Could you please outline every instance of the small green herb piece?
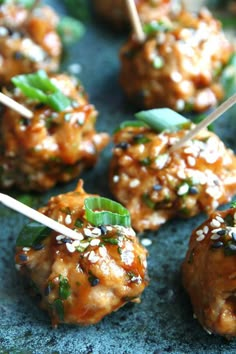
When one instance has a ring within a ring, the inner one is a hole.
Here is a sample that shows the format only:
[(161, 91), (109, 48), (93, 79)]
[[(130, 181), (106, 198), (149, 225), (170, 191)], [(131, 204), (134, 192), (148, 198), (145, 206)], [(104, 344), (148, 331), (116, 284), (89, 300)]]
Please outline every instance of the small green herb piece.
[(150, 157), (147, 157), (142, 160), (140, 160), (140, 164), (144, 166), (150, 166), (151, 162), (152, 162)]
[(85, 214), (87, 219), (91, 224), (95, 226), (106, 225), (119, 225), (127, 227), (131, 226), (130, 225), (130, 216), (129, 211), (120, 204), (109, 199), (101, 197), (90, 197), (85, 199)]
[(143, 30), (145, 34), (149, 36), (155, 34), (157, 33), (155, 32), (164, 32), (169, 31), (172, 27), (170, 24), (161, 20), (157, 21), (156, 19), (156, 21), (152, 21), (143, 25)]
[(83, 226), (83, 221), (81, 219), (77, 219), (75, 222), (74, 226), (78, 228), (82, 228)]
[(139, 120), (147, 124), (157, 132), (161, 132), (165, 130), (170, 131), (176, 131), (189, 127), (191, 123), (191, 121), (178, 113), (168, 108), (162, 108), (160, 109), (153, 109), (139, 112), (135, 114), (135, 117)]
[(153, 64), (153, 66), (155, 69), (159, 69), (163, 67), (164, 66), (164, 62), (162, 58), (163, 57), (161, 57), (157, 55), (158, 56), (155, 56), (152, 62)]
[(119, 241), (117, 239), (113, 238), (102, 238), (102, 241), (107, 244), (116, 245), (118, 245)]
[(231, 208), (236, 208), (236, 201), (232, 201), (231, 204)]
[(85, 32), (85, 28), (83, 24), (80, 21), (68, 16), (65, 16), (61, 18), (59, 23), (57, 27), (57, 31), (60, 36), (62, 41), (64, 45), (70, 45), (81, 39)]
[(93, 287), (99, 284), (100, 281), (99, 278), (98, 278), (91, 273), (93, 272), (89, 272), (89, 276), (88, 279), (92, 287)]
[(59, 295), (60, 299), (64, 299), (65, 300), (70, 296), (71, 292), (71, 288), (67, 278), (66, 278), (61, 275), (59, 275)]
[(143, 201), (146, 205), (147, 206), (151, 209), (155, 209), (155, 204), (156, 206), (155, 202), (153, 202), (148, 194), (143, 194), (142, 199)]
[(224, 218), (224, 220), (227, 226), (233, 227), (234, 225), (234, 219), (233, 215), (229, 214)]
[(36, 222), (31, 222), (23, 227), (16, 241), (16, 246), (27, 247), (31, 247), (35, 244), (39, 243), (44, 239), (50, 235), (51, 231), (50, 229)]
[(114, 134), (119, 131), (124, 129), (128, 127), (144, 127), (148, 128), (149, 126), (149, 125), (143, 122), (135, 120), (134, 121), (132, 120), (128, 120), (123, 122), (122, 122), (118, 128), (116, 130), (115, 128)]
[(135, 144), (145, 144), (151, 141), (149, 138), (142, 134), (140, 134), (133, 137), (133, 139)]
[(63, 303), (61, 299), (56, 299), (52, 304), (52, 306), (54, 309), (60, 321), (64, 321), (64, 308)]
[(63, 94), (54, 84), (49, 78), (47, 74), (44, 70), (40, 70), (35, 73), (31, 74), (18, 75), (12, 78), (11, 80), (15, 86), (19, 88), (26, 97), (36, 100), (42, 103), (46, 104), (56, 111), (60, 112), (64, 110), (71, 105), (70, 99)]

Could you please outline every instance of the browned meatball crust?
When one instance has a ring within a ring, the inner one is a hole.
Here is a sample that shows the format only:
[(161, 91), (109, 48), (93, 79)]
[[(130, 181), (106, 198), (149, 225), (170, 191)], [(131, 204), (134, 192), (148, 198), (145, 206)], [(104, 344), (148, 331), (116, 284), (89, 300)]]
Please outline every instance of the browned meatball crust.
[(190, 297), (196, 317), (204, 328), (211, 333), (216, 333), (228, 337), (236, 336), (236, 300), (235, 296), (236, 280), (235, 265), (236, 267), (236, 209), (234, 208), (228, 210), (215, 212), (210, 216), (208, 220), (198, 227), (193, 233), (190, 240), (189, 248), (182, 267), (183, 282), (184, 286)]
[[(125, 29), (130, 22), (126, 5), (125, 0), (93, 0), (94, 6), (97, 13), (104, 19), (111, 24), (116, 28)], [(177, 6), (173, 6), (173, 3), (176, 3), (176, 1), (170, 0), (135, 0), (135, 1), (140, 18), (143, 23), (158, 19), (165, 15), (169, 14), (173, 11), (177, 10)], [(178, 10), (180, 6), (179, 4)]]
[(82, 86), (78, 83), (76, 79), (62, 74), (55, 75), (51, 78), (64, 94), (72, 100), (72, 105), (61, 112), (57, 112), (46, 105), (41, 105), (34, 101), (28, 100), (15, 89), (11, 96), (14, 99), (29, 108), (34, 114), (33, 119), (28, 119), (22, 118), (19, 114), (8, 108), (4, 108), (0, 122), (0, 184), (1, 188), (7, 188), (15, 186), (23, 190), (46, 190), (52, 187), (59, 182), (67, 182), (80, 174), (83, 169), (94, 165), (102, 149), (107, 145), (109, 138), (106, 133), (97, 133), (95, 129), (95, 125), (97, 113), (93, 105), (89, 104)]
[(78, 240), (71, 240), (52, 231), (40, 244), (36, 244), (32, 247), (18, 247), (16, 253), (16, 265), (22, 274), (29, 278), (42, 297), (41, 306), (49, 312), (54, 326), (60, 323), (68, 323), (86, 325), (97, 323), (105, 316), (119, 308), (129, 301), (139, 302), (141, 294), (147, 285), (146, 264), (146, 251), (139, 243), (132, 228), (110, 225), (95, 227), (88, 223), (85, 216), (84, 200), (91, 196), (84, 191), (80, 182), (76, 190), (72, 192), (51, 198), (47, 206), (40, 209), (42, 213), (67, 226), (74, 229), (78, 232)]
[(12, 3), (6, 4), (0, 5), (0, 86), (9, 84), (12, 77), (19, 74), (33, 72), (39, 69), (43, 69), (48, 72), (57, 71), (59, 67), (62, 46), (60, 38), (56, 30), (58, 18), (53, 9), (47, 6), (37, 7), (30, 10), (18, 5)]
[(187, 133), (185, 129), (177, 132), (163, 132), (158, 134), (150, 128), (140, 127), (125, 127), (117, 132), (114, 136), (115, 146), (110, 168), (110, 185), (113, 195), (130, 211), (133, 227), (138, 231), (143, 231), (148, 229), (155, 230), (172, 217), (177, 216), (189, 218), (203, 211), (209, 213), (216, 209), (220, 204), (228, 202), (235, 193), (236, 183), (236, 158), (232, 151), (226, 148), (221, 140), (213, 133), (207, 130), (201, 131), (193, 140), (189, 141), (181, 148), (170, 154), (168, 153), (168, 149)]
[(205, 8), (196, 16), (184, 11), (173, 20), (165, 18), (156, 23), (159, 31), (152, 31), (153, 24), (149, 24), (150, 34), (143, 44), (137, 43), (133, 35), (123, 46), (120, 53), (121, 66), (120, 83), (127, 97), (139, 107), (145, 108), (168, 107), (178, 111), (203, 111), (215, 105), (224, 95), (223, 88), (219, 80), (222, 69), (228, 62), (233, 52), (233, 47), (226, 38), (221, 29), (221, 25)]

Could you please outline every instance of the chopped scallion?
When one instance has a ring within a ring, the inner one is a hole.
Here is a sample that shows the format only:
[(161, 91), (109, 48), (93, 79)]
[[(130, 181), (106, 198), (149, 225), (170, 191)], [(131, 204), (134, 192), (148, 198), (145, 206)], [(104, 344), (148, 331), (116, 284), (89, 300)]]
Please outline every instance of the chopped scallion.
[(105, 225), (119, 225), (127, 227), (131, 226), (130, 225), (130, 216), (129, 211), (120, 204), (109, 199), (101, 197), (90, 197), (85, 199), (85, 214), (87, 219), (91, 224), (96, 226)]
[(44, 238), (48, 237), (51, 232), (52, 231), (48, 228), (36, 222), (32, 222), (24, 226), (19, 235), (16, 242), (16, 246), (25, 247), (31, 247), (36, 243), (40, 243)]
[(61, 38), (62, 42), (66, 45), (71, 44), (81, 39), (85, 32), (85, 28), (83, 24), (80, 21), (68, 16), (65, 16), (61, 18), (59, 23), (57, 27), (57, 31)]

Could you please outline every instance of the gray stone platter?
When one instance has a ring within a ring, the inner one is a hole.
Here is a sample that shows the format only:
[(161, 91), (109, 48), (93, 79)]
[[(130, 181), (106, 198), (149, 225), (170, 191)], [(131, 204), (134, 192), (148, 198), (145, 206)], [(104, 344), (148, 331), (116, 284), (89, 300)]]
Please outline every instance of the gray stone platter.
[[(153, 244), (149, 247), (149, 273), (151, 281), (143, 295), (141, 304), (125, 306), (117, 312), (110, 315), (98, 324), (90, 327), (81, 327), (61, 325), (58, 329), (52, 329), (48, 316), (38, 308), (35, 301), (30, 298), (17, 274), (14, 264), (14, 247), (17, 234), (27, 219), (1, 205), (0, 210), (0, 353), (47, 354), (59, 353), (74, 354), (140, 354), (151, 353), (155, 354), (174, 353), (236, 353), (236, 341), (228, 341), (217, 336), (209, 336), (193, 318), (190, 303), (181, 285), (180, 267), (186, 251), (191, 231), (207, 216), (201, 215), (188, 221), (176, 219), (163, 226), (157, 233), (147, 233), (139, 236), (151, 239)], [(70, 64), (79, 63), (82, 69), (79, 75), (91, 99), (100, 113), (97, 123), (98, 130), (105, 130), (111, 133), (122, 120), (131, 119), (136, 109), (127, 104), (121, 92), (118, 82), (119, 63), (117, 53), (126, 36), (113, 33), (109, 28), (97, 23), (92, 19), (88, 25), (86, 34), (82, 40), (67, 50), (61, 70), (66, 70)], [(110, 197), (107, 185), (109, 160), (112, 146), (110, 145), (103, 153), (96, 167), (82, 174), (87, 191)], [(217, 121), (216, 130), (228, 146), (236, 151), (235, 132), (235, 116), (232, 111)], [(35, 208), (47, 202), (50, 196), (72, 190), (75, 186), (77, 181), (59, 186), (44, 194), (23, 195), (16, 191), (11, 191), (12, 195), (22, 198), (30, 198)], [(48, 1), (60, 14), (67, 13), (62, 2)]]

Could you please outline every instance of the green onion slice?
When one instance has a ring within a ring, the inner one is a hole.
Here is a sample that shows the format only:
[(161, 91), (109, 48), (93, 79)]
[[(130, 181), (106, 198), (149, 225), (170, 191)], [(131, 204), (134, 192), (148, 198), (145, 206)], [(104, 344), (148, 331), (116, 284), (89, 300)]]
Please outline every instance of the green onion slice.
[(39, 243), (44, 239), (50, 235), (51, 231), (52, 230), (36, 222), (31, 222), (24, 226), (21, 231), (16, 241), (16, 246), (23, 247), (31, 247), (35, 244)]
[(165, 22), (161, 20), (158, 21), (154, 20), (155, 21), (152, 21), (143, 25), (143, 30), (145, 34), (149, 36), (150, 35), (156, 34), (158, 32), (164, 32), (168, 31), (172, 29), (172, 25), (170, 23), (166, 22)]
[(135, 114), (135, 117), (139, 120), (145, 123), (158, 132), (161, 132), (165, 130), (172, 131), (176, 131), (189, 127), (191, 123), (191, 121), (178, 113), (168, 108), (162, 108), (160, 109), (153, 109), (139, 112)]
[(20, 75), (16, 76), (11, 79), (14, 85), (19, 88), (26, 97), (33, 99), (45, 104), (49, 105), (54, 110), (59, 112), (64, 110), (71, 105), (70, 99), (63, 94), (53, 83), (49, 78), (44, 70), (40, 70), (35, 73), (31, 74)]
[(57, 31), (60, 36), (63, 43), (63, 44), (68, 45), (75, 43), (78, 40), (83, 36), (85, 32), (85, 28), (83, 24), (80, 21), (68, 16), (65, 16), (61, 18), (59, 23), (57, 27)]
[(129, 120), (122, 122), (117, 129), (115, 129), (114, 133), (118, 132), (119, 131), (128, 127), (149, 127), (149, 125), (141, 121), (133, 120)]
[(106, 225), (120, 225), (125, 227), (129, 227), (131, 223), (130, 222), (130, 216), (129, 211), (120, 204), (109, 199), (102, 197), (90, 197), (85, 199), (85, 214), (87, 219), (91, 224), (95, 226)]

